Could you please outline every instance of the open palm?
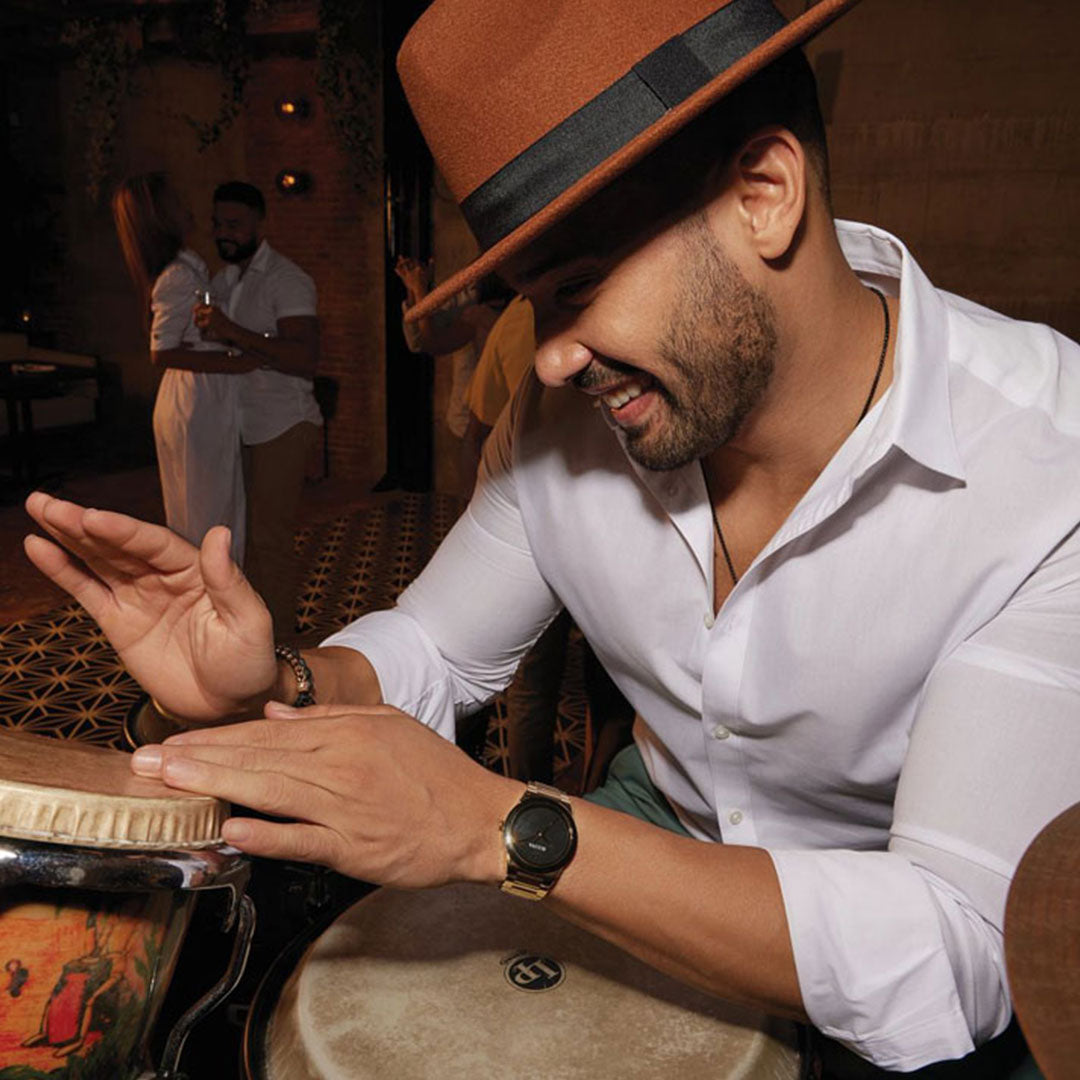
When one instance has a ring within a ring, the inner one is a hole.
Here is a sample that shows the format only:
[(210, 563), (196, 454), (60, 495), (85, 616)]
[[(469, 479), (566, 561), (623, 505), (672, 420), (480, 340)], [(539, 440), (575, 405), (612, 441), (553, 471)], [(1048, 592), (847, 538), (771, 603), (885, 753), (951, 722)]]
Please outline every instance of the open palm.
[(275, 672), (271, 618), (264, 604), (229, 557), (229, 530), (221, 526), (209, 531), (200, 550), (163, 527), (111, 512), (84, 508), (38, 492), (27, 499), (27, 512), (55, 542), (29, 535), (24, 543), (28, 557), (42, 572), (73, 596), (99, 625), (131, 674), (165, 709), (195, 723), (213, 721), (237, 712), (269, 692)]

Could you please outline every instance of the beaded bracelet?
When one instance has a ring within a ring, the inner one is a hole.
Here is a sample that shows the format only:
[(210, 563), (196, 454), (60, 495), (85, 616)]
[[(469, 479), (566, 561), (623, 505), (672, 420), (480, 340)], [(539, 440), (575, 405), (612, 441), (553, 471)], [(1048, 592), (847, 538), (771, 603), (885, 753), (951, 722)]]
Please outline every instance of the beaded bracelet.
[(297, 686), (297, 694), (295, 700), (291, 703), (292, 707), (299, 708), (315, 705), (315, 689), (311, 669), (298, 650), (288, 645), (278, 644), (274, 648), (275, 657), (285, 662), (290, 668), (296, 680)]

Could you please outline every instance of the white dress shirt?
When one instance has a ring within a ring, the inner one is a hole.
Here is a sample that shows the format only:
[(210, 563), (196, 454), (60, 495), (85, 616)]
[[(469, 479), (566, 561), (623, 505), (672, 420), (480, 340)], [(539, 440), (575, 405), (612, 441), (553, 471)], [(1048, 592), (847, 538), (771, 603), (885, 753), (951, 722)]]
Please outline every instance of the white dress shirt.
[[(233, 322), (251, 331), (269, 337), (277, 337), (279, 319), (290, 317), (317, 316), (316, 289), (312, 278), (293, 262), (273, 249), (263, 239), (242, 276), (236, 264), (227, 265), (216, 274), (211, 284), (213, 300)], [(240, 387), (241, 429), (243, 442), (249, 445), (267, 442), (304, 420), (321, 426), (322, 416), (314, 397), (312, 379), (262, 367), (243, 375)]]
[(488, 443), (481, 483), (467, 511), (394, 611), (367, 616), (328, 640), (364, 651), (377, 671), (385, 698), (452, 738), (455, 715), (472, 710), (507, 683), (521, 655), (563, 602), (639, 716), (634, 733), (650, 775), (695, 837), (768, 849), (780, 879), (805, 1008), (816, 1026), (882, 1067), (906, 1070), (964, 1054), (1005, 1027), (1011, 1013), (1002, 952), (1003, 911), (1010, 874), (1040, 827), (1080, 797), (1080, 350), (1046, 327), (1016, 322), (935, 289), (897, 238), (868, 225), (837, 223), (845, 255), (863, 280), (901, 298), (893, 384), (835, 455), (713, 617), (713, 529), (700, 465), (658, 474), (635, 465), (589, 399), (572, 389), (549, 390), (528, 377)]
[[(242, 566), (245, 540), (245, 506), (239, 426), (239, 375), (166, 368), (160, 382), (153, 412), (153, 427), (166, 522), (170, 528), (197, 546), (211, 526), (227, 524), (232, 532), (231, 555)], [(150, 335), (152, 352), (183, 348), (199, 351), (223, 351), (221, 343), (204, 341), (193, 320), (193, 308), (209, 285), (207, 266), (195, 252), (184, 248), (154, 281), (151, 297), (152, 321)]]

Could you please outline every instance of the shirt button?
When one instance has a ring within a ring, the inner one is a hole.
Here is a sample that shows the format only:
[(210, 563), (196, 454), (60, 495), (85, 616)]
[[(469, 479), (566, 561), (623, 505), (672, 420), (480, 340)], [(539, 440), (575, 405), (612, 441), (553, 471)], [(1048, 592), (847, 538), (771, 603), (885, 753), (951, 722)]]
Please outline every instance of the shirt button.
[(711, 611), (707, 611), (704, 617), (704, 625), (706, 629), (712, 629), (716, 620), (714, 615)]
[(717, 724), (713, 729), (712, 733), (714, 738), (718, 740), (722, 740), (726, 739), (731, 735), (731, 731), (725, 726), (721, 724)]
[(743, 819), (743, 815), (741, 811), (737, 810), (733, 810), (729, 815), (728, 821), (733, 825), (739, 825)]

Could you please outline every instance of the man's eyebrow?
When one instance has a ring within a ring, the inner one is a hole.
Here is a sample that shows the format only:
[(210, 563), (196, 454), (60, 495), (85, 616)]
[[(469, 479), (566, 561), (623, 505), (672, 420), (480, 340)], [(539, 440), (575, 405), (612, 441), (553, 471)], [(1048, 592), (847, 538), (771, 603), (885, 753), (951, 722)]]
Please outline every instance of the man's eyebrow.
[(525, 286), (533, 284), (560, 266), (572, 261), (575, 257), (565, 250), (555, 249), (513, 275)]
[(536, 261), (513, 273), (514, 279), (524, 286), (529, 286), (556, 270), (599, 261), (607, 254), (600, 249), (600, 245), (578, 243), (572, 249), (567, 245), (559, 245), (540, 257)]

